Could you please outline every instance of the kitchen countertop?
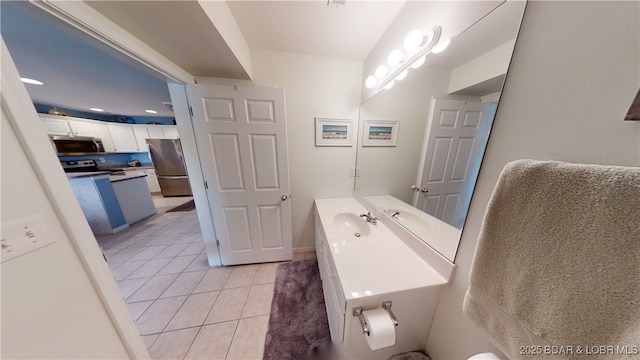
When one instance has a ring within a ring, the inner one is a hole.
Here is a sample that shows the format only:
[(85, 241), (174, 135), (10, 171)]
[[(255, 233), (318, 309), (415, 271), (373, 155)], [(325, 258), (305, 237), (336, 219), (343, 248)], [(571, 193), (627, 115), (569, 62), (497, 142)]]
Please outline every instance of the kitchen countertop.
[(97, 179), (104, 178), (108, 177), (112, 183), (115, 182), (127, 180), (136, 178), (145, 177), (148, 175), (144, 174), (138, 174), (140, 173), (133, 174), (129, 174), (111, 175), (111, 171), (98, 171), (94, 172), (84, 172), (70, 173), (66, 173), (68, 179), (70, 180), (74, 179), (92, 177)]
[(109, 177), (111, 182), (115, 182), (133, 179), (148, 176), (145, 174), (126, 174), (122, 175), (112, 175)]
[(84, 172), (70, 173), (66, 173), (66, 175), (68, 179), (72, 179), (90, 177), (106, 177), (108, 176), (112, 173), (108, 171), (97, 171), (93, 172)]

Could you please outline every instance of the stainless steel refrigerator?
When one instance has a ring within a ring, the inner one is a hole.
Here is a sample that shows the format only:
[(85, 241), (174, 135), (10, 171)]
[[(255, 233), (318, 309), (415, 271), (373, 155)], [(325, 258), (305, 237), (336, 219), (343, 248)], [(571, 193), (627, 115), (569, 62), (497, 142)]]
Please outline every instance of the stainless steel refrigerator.
[(151, 159), (155, 168), (161, 190), (162, 196), (183, 196), (192, 195), (184, 160), (181, 144), (179, 139), (146, 139), (148, 146)]

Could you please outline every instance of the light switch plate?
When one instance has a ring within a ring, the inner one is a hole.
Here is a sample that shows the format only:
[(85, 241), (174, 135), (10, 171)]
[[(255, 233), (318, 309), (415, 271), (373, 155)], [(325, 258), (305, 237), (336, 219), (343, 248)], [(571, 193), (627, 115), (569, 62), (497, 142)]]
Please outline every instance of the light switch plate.
[(46, 223), (41, 215), (37, 215), (17, 220), (1, 225), (0, 229), (1, 245), (1, 251), (0, 262), (4, 262), (11, 259), (25, 254), (55, 242), (52, 236), (47, 231)]

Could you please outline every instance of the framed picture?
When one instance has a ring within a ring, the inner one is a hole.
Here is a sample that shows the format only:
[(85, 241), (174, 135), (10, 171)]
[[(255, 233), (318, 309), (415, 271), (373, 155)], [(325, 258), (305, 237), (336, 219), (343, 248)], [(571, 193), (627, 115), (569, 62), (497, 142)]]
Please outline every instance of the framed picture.
[(315, 118), (316, 126), (316, 146), (346, 146), (348, 147), (353, 146), (353, 119), (337, 119)]
[(398, 130), (399, 128), (399, 121), (395, 120), (364, 120), (364, 126), (362, 146), (396, 146)]

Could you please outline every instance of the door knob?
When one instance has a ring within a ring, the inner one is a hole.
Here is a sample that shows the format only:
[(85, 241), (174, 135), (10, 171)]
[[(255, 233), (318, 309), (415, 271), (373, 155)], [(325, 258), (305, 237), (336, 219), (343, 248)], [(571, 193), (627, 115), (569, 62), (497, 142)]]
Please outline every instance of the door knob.
[(284, 201), (288, 200), (289, 196), (288, 198), (288, 195), (284, 194), (281, 196), (281, 200)]
[(412, 184), (411, 189), (415, 191), (419, 191), (419, 187), (415, 185), (413, 185)]
[(424, 188), (420, 188), (419, 191), (425, 193), (429, 192), (428, 191), (428, 189), (423, 187)]

